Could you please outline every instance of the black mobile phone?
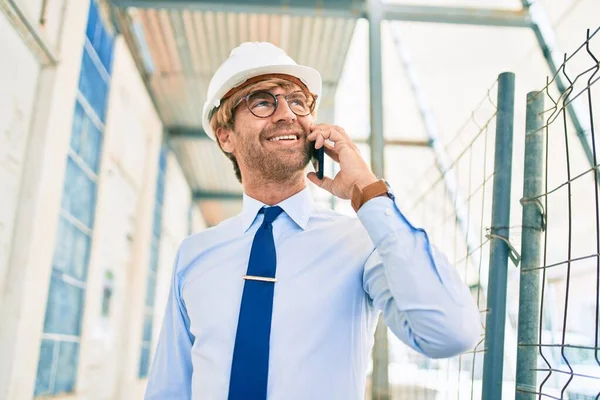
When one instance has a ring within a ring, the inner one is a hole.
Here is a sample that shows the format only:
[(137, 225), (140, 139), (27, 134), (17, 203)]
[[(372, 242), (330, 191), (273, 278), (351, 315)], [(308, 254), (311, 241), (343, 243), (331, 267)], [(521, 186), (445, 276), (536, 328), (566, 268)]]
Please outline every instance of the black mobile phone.
[(319, 179), (323, 179), (324, 175), (324, 162), (325, 146), (323, 146), (319, 149), (315, 149), (315, 142), (313, 142), (312, 149), (312, 154), (311, 158), (314, 170), (315, 170), (316, 174)]

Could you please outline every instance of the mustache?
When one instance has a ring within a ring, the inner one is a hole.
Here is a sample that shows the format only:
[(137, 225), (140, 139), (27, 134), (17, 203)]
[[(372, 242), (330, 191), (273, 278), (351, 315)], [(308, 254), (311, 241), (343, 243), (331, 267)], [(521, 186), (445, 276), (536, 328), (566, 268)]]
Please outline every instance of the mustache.
[(307, 134), (304, 130), (299, 124), (295, 123), (279, 123), (273, 127), (267, 128), (262, 130), (261, 135), (261, 139), (266, 139), (270, 137), (274, 134), (280, 131), (284, 131), (296, 134), (301, 138), (307, 136)]

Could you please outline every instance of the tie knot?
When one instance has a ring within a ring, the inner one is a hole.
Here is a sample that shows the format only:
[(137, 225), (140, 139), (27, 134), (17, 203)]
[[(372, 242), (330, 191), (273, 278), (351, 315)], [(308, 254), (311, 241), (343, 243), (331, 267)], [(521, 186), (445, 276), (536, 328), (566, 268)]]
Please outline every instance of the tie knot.
[(283, 210), (278, 206), (274, 206), (272, 207), (264, 208), (260, 211), (264, 212), (265, 216), (263, 223), (263, 224), (268, 223), (272, 223), (278, 216)]

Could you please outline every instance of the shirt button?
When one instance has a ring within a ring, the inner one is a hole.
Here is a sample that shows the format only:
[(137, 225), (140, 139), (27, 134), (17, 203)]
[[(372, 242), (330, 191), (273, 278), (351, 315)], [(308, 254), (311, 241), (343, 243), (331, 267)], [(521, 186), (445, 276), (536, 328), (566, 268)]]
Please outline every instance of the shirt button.
[(388, 207), (385, 211), (385, 213), (387, 216), (391, 216), (393, 214), (393, 210), (389, 208)]

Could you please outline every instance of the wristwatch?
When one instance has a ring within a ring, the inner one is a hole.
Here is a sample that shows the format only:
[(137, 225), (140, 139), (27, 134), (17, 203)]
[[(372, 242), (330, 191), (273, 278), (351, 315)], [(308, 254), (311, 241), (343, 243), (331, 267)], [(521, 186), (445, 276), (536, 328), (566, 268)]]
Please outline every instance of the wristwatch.
[(388, 182), (383, 179), (379, 179), (379, 180), (373, 183), (366, 186), (361, 190), (356, 184), (353, 186), (352, 193), (351, 204), (356, 213), (365, 203), (373, 198), (381, 196), (386, 195), (391, 199), (394, 200), (394, 196), (388, 183)]

